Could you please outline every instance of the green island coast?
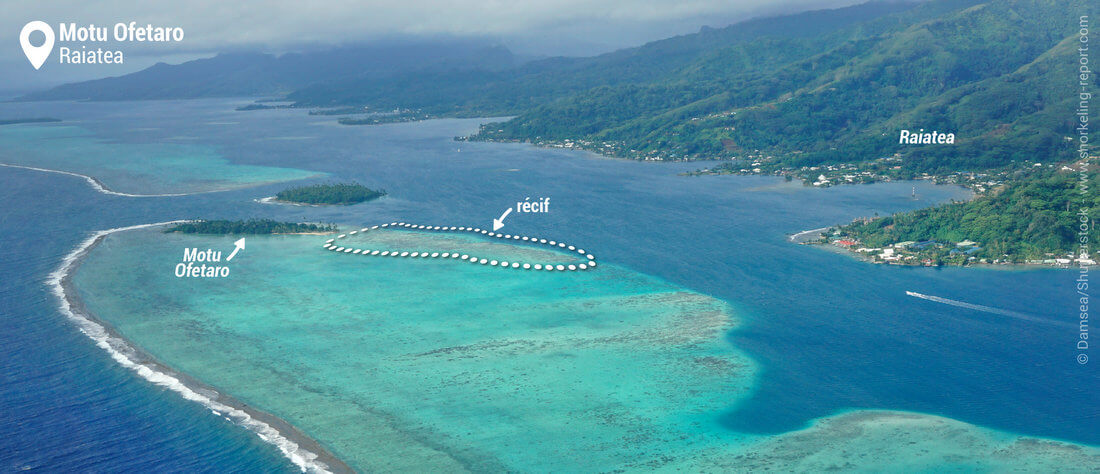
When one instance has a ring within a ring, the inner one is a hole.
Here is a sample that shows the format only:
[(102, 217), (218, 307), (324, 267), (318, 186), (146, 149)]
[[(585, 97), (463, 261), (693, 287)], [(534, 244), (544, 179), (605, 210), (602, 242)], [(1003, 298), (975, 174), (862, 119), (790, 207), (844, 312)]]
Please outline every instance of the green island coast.
[(1058, 170), (1045, 170), (1026, 180), (1014, 180), (969, 201), (951, 203), (889, 216), (857, 219), (851, 223), (826, 230), (815, 243), (834, 245), (862, 255), (877, 263), (930, 266), (987, 264), (1074, 265), (1088, 266), (1096, 263), (1087, 255), (1078, 254), (1078, 245), (1082, 238), (1092, 241), (1100, 238), (1100, 229), (1090, 225), (1085, 232), (1066, 224), (1100, 218), (1100, 197), (1095, 193), (1083, 193), (1081, 189), (1095, 189), (1100, 183), (1094, 170), (1086, 172), (1087, 180), (1081, 181), (1082, 171), (1093, 167), (1082, 161)]
[[(230, 247), (233, 237), (138, 230), (110, 234), (88, 254), (72, 278), (86, 309), (168, 367), (190, 375), (243, 404), (283, 419), (355, 470), (540, 471), (568, 468), (580, 471), (643, 470), (833, 470), (860, 466), (875, 470), (1046, 470), (1056, 467), (1070, 472), (1100, 462), (1096, 448), (1009, 434), (931, 415), (886, 411), (853, 411), (820, 419), (803, 429), (774, 436), (734, 433), (719, 426), (718, 417), (751, 394), (758, 375), (757, 364), (729, 344), (725, 336), (741, 322), (729, 304), (611, 264), (581, 273), (514, 272), (448, 261), (368, 258), (322, 251), (320, 238), (297, 235), (256, 236), (228, 279), (179, 280), (162, 269), (173, 264), (181, 247)], [(517, 260), (548, 260), (564, 254), (464, 235), (392, 231), (349, 236), (365, 246), (414, 250), (459, 250)]]
[(355, 117), (349, 116), (342, 117), (338, 119), (338, 123), (344, 125), (376, 125), (411, 122), (431, 119), (437, 117), (434, 115), (414, 110), (402, 110), (398, 109), (387, 113), (376, 113), (364, 116), (359, 116)]
[(314, 205), (350, 205), (381, 198), (387, 194), (385, 190), (374, 190), (356, 183), (334, 183), (330, 184), (319, 184), (289, 188), (278, 193), (273, 201), (284, 203)]

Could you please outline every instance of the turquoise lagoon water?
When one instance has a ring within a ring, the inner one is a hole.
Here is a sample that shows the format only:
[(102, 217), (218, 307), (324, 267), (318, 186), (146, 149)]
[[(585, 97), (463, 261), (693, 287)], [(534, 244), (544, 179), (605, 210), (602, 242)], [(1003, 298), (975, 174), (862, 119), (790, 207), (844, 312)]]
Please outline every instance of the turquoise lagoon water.
[[(229, 280), (180, 280), (169, 272), (187, 247), (229, 249), (235, 237), (180, 236), (145, 230), (112, 235), (84, 263), (75, 280), (89, 308), (164, 363), (192, 375), (254, 407), (279, 415), (316, 439), (351, 466), (364, 471), (584, 471), (675, 469), (692, 471), (821, 470), (839, 469), (890, 470), (1086, 470), (1100, 461), (1100, 450), (1028, 439), (927, 415), (892, 412), (858, 412), (825, 419), (805, 430), (776, 437), (730, 433), (719, 422), (721, 412), (750, 393), (758, 377), (754, 362), (725, 342), (723, 335), (740, 324), (737, 314), (725, 303), (616, 266), (603, 264), (593, 271), (556, 273), (503, 269), (458, 261), (367, 256), (321, 251), (319, 236), (250, 237), (250, 246), (234, 261)], [(379, 231), (349, 240), (368, 248), (464, 252), (514, 261), (570, 261), (565, 254), (460, 236)]]
[[(81, 268), (76, 281), (91, 309), (163, 362), (287, 420), (323, 442), (352, 466), (366, 470), (534, 469), (604, 470), (650, 462), (657, 453), (672, 453), (705, 440), (706, 434), (721, 430), (715, 415), (750, 387), (753, 366), (721, 338), (737, 321), (724, 303), (612, 265), (585, 272), (555, 273), (504, 269), (453, 261), (375, 257), (321, 251), (322, 236), (250, 238), (250, 247), (235, 259), (228, 281), (178, 279), (169, 272), (187, 247), (232, 248), (232, 239), (166, 235), (153, 231), (137, 231), (110, 237)], [(568, 255), (454, 237), (444, 238), (392, 233), (366, 242), (399, 249), (455, 250), (522, 261), (569, 261)]]
[(181, 143), (111, 143), (95, 137), (91, 132), (78, 126), (61, 125), (43, 126), (16, 126), (0, 127), (0, 154), (2, 163), (71, 172), (95, 177), (107, 188), (113, 191), (141, 194), (189, 193), (215, 191), (316, 177), (321, 174), (290, 168), (234, 164), (209, 146)]
[[(148, 304), (103, 299), (91, 281), (81, 283), (90, 304), (137, 308), (130, 314), (99, 314), (126, 326), (127, 335), (139, 340), (145, 313), (150, 329), (184, 336), (145, 348), (180, 358), (179, 369), (211, 374), (205, 381), (290, 420), (314, 420), (303, 429), (357, 466), (418, 460), (442, 466), (539, 468), (553, 461), (492, 448), (511, 441), (542, 455), (629, 430), (633, 436), (603, 439), (606, 455), (563, 455), (556, 466), (724, 468), (738, 465), (817, 470), (837, 466), (983, 470), (1019, 462), (1036, 470), (1060, 459), (1066, 471), (1096, 468), (1093, 446), (1099, 444), (1096, 366), (1076, 364), (1074, 273), (1054, 270), (884, 268), (786, 241), (793, 232), (968, 197), (964, 190), (921, 182), (814, 189), (768, 177), (678, 177), (698, 165), (638, 163), (515, 144), (460, 143), (450, 138), (474, 130), (479, 120), (446, 120), (372, 127), (340, 127), (334, 120), (291, 110), (236, 112), (237, 100), (125, 103), (25, 103), (0, 105), (5, 116), (56, 116), (91, 133), (108, 151), (144, 144), (177, 144), (214, 149), (233, 165), (306, 170), (389, 190), (382, 200), (354, 206), (311, 208), (256, 204), (283, 184), (186, 197), (135, 199), (98, 195), (75, 178), (2, 168), (6, 256), (0, 262), (4, 285), (4, 410), (0, 410), (4, 465), (130, 468), (163, 465), (272, 470), (287, 463), (220, 419), (120, 370), (58, 315), (41, 281), (89, 230), (185, 218), (261, 217), (367, 225), (400, 220), (428, 224), (489, 226), (493, 218), (522, 198), (552, 197), (550, 214), (509, 216), (505, 231), (550, 237), (589, 249), (600, 257), (600, 270), (558, 288), (534, 287), (510, 278), (484, 291), (498, 297), (509, 284), (544, 301), (558, 301), (571, 312), (602, 311), (584, 321), (607, 321), (614, 308), (644, 315), (632, 327), (675, 320), (676, 308), (721, 307), (728, 329), (692, 348), (653, 342), (630, 353), (620, 345), (573, 347), (534, 322), (546, 320), (572, 332), (590, 328), (561, 314), (495, 330), (470, 317), (427, 329), (464, 308), (431, 309), (469, 291), (468, 301), (495, 321), (508, 322), (494, 308), (523, 313), (506, 300), (486, 298), (462, 275), (479, 270), (460, 266), (430, 270), (453, 278), (428, 280), (408, 262), (385, 277), (407, 282), (417, 298), (381, 280), (353, 278), (358, 288), (342, 283), (341, 271), (368, 264), (315, 250), (316, 237), (252, 239), (228, 286), (239, 292), (218, 299), (230, 313), (203, 302), (197, 282), (192, 295), (164, 279), (171, 269), (142, 270), (142, 265), (178, 262), (181, 241), (151, 232), (109, 238), (91, 257), (133, 259), (135, 271), (158, 273), (122, 295)], [(578, 396), (607, 396), (616, 404), (600, 422), (580, 414), (585, 429), (570, 430), (562, 406), (590, 407), (552, 384), (546, 367), (565, 368)], [(373, 367), (308, 348), (296, 331), (314, 325), (330, 328), (311, 343), (374, 341), (383, 357)], [(668, 363), (697, 353), (731, 362), (723, 376), (706, 377), (692, 367), (668, 396)], [(369, 339), (354, 325), (331, 330), (337, 319), (317, 307), (340, 312), (378, 307), (406, 314), (407, 328), (379, 315), (340, 315), (393, 334), (389, 340)], [(537, 336), (584, 362), (569, 366), (533, 349), (503, 356), (510, 346), (477, 346), (475, 340), (520, 340)], [(509, 399), (507, 390), (546, 391), (571, 403), (549, 407), (541, 420), (511, 419), (510, 413), (532, 414), (531, 402)], [(401, 441), (369, 454), (361, 443), (324, 435), (327, 425)], [(1023, 319), (912, 298), (906, 290), (1027, 314)], [(446, 345), (478, 356), (443, 361), (426, 353)], [(348, 367), (359, 367), (379, 385), (351, 391), (357, 384)], [(466, 396), (473, 386), (487, 404), (448, 402), (445, 395)], [(112, 164), (102, 159), (86, 161), (92, 176), (109, 176)], [(150, 193), (164, 186), (135, 177), (126, 190)], [(287, 253), (283, 262), (258, 262), (268, 246)], [(279, 352), (273, 335), (297, 342), (293, 356)], [(168, 249), (120, 256), (112, 247)], [(250, 282), (255, 277), (272, 285), (301, 284), (279, 292)], [(604, 334), (629, 334), (628, 325), (607, 324)], [(483, 415), (493, 427), (481, 432), (468, 424)], [(373, 400), (377, 405), (355, 405), (333, 408), (341, 400)], [(608, 379), (622, 379), (628, 396), (609, 389)], [(266, 266), (277, 273), (247, 274), (248, 265)], [(586, 293), (611, 305), (580, 304)], [(126, 275), (99, 274), (109, 281), (134, 281)], [(370, 298), (378, 284), (392, 292)], [(601, 275), (615, 275), (619, 282), (595, 281)], [(169, 314), (183, 314), (172, 331)], [(221, 376), (208, 363), (239, 377)], [(310, 366), (321, 358), (335, 367)], [(399, 297), (408, 307), (390, 306)]]

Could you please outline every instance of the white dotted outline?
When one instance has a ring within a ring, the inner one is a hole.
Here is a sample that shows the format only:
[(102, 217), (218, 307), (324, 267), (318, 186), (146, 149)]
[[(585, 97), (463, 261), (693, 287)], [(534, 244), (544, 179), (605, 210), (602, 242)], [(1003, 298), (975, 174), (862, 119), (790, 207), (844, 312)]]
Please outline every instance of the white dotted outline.
[[(584, 271), (596, 268), (596, 260), (593, 255), (580, 248), (555, 241), (534, 237), (497, 233), (477, 228), (465, 227), (419, 225), (402, 222), (392, 222), (392, 223), (377, 225), (339, 235), (334, 238), (326, 240), (322, 246), (323, 249), (339, 253), (351, 253), (364, 256), (383, 256), (415, 258), (456, 259), (464, 260), (472, 263), (508, 269), (556, 271)], [(559, 250), (567, 249), (578, 254), (583, 260), (573, 264), (542, 264), (536, 263), (497, 261), (468, 255), (449, 252), (444, 253), (370, 249), (338, 246), (337, 241), (355, 235), (390, 227), (395, 228), (420, 230), (434, 232), (461, 232), (485, 235), (494, 238), (519, 241), (543, 245)]]

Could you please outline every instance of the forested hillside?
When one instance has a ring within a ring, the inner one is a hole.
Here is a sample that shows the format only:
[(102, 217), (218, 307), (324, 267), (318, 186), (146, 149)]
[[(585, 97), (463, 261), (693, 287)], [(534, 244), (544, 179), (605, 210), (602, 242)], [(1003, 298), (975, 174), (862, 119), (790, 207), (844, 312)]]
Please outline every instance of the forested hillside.
[[(979, 170), (1004, 166), (1015, 160), (1065, 160), (1072, 149), (1064, 138), (1071, 128), (1077, 85), (1075, 78), (1077, 13), (1087, 11), (1086, 2), (1075, 0), (1006, 0), (965, 6), (966, 2), (933, 2), (806, 40), (763, 37), (715, 52), (681, 69), (670, 78), (652, 83), (597, 87), (556, 100), (523, 113), (508, 122), (485, 126), (478, 139), (589, 142), (607, 152), (633, 158), (680, 159), (721, 158), (769, 155), (783, 167), (863, 161), (900, 153), (913, 171)], [(904, 145), (897, 143), (900, 129), (955, 132), (958, 140), (953, 147)]]
[[(913, 9), (915, 4), (908, 2), (874, 2), (846, 8), (807, 12), (794, 15), (754, 20), (722, 28), (704, 28), (698, 33), (670, 38), (589, 58), (553, 58), (527, 63), (514, 69), (495, 71), (440, 71), (430, 74), (405, 74), (378, 81), (368, 78), (316, 84), (287, 96), (302, 105), (316, 106), (353, 104), (385, 108), (418, 108), (430, 113), (475, 116), (511, 115), (527, 111), (538, 113), (536, 107), (577, 94), (598, 94), (599, 88), (630, 87), (668, 82), (672, 86), (657, 93), (682, 87), (673, 83), (709, 75), (706, 66), (714, 56), (729, 50), (741, 55), (739, 66), (768, 68), (787, 57), (801, 57), (814, 51), (813, 45), (823, 41), (834, 43), (853, 37), (861, 37), (889, 27), (888, 23), (867, 23), (897, 12)], [(670, 96), (659, 100), (666, 104), (679, 99)], [(627, 113), (638, 113), (636, 109), (622, 109)]]

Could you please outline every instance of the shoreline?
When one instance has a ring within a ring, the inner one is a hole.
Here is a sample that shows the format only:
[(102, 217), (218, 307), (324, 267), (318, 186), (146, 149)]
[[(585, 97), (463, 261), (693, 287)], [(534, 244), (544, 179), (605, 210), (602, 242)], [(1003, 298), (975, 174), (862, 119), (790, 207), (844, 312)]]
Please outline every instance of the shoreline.
[(253, 199), (253, 202), (264, 204), (277, 205), (284, 205), (304, 207), (325, 207), (334, 206), (337, 204), (316, 204), (300, 203), (280, 200), (275, 196), (268, 196), (268, 197)]
[(284, 420), (232, 398), (201, 382), (158, 361), (150, 354), (126, 339), (107, 323), (97, 318), (87, 310), (72, 281), (72, 275), (91, 251), (109, 235), (120, 232), (188, 222), (187, 220), (177, 220), (96, 231), (65, 256), (60, 266), (47, 277), (47, 284), (58, 299), (61, 313), (76, 324), (77, 328), (120, 365), (152, 384), (175, 392), (185, 400), (201, 404), (216, 415), (227, 419), (239, 426), (252, 432), (265, 442), (277, 448), (287, 460), (304, 472), (355, 472), (314, 440)]
[(788, 236), (788, 240), (800, 244), (805, 244), (808, 242), (799, 241), (798, 238), (807, 235), (811, 235), (815, 233), (819, 233), (819, 238), (821, 233), (831, 228), (831, 226), (821, 227), (821, 228), (806, 230), (795, 233)]
[[(788, 241), (793, 243), (817, 248), (851, 258), (868, 264), (910, 268), (981, 268), (1006, 271), (1011, 270), (1032, 270), (1045, 269), (1064, 270), (1078, 267), (1054, 264), (1032, 263), (969, 263), (965, 265), (953, 264), (946, 264), (939, 266), (930, 266), (919, 263), (899, 263), (875, 261), (868, 254), (826, 243), (818, 242), (799, 242), (793, 239), (800, 235), (821, 230), (821, 229), (810, 230), (788, 235)], [(825, 227), (826, 230), (837, 226)]]
[(317, 204), (305, 203), (290, 201), (280, 200), (275, 196), (268, 196), (268, 197), (253, 199), (253, 202), (262, 204), (279, 205), (322, 208), (327, 207), (352, 206), (376, 200), (381, 198), (369, 199), (365, 201), (350, 203)]
[[(576, 146), (566, 146), (565, 141), (577, 142), (572, 140), (537, 142), (527, 139), (507, 139), (485, 138), (471, 139), (471, 136), (455, 137), (455, 141), (493, 143), (526, 144), (537, 148), (566, 150), (587, 152), (602, 158), (647, 163), (732, 163), (739, 160), (735, 158), (722, 158), (710, 157), (655, 159), (647, 157), (634, 157), (617, 154), (597, 147)], [(766, 176), (782, 178), (790, 178), (801, 183), (805, 187), (824, 189), (828, 187), (896, 182), (906, 182), (927, 181), (937, 186), (950, 185), (962, 187), (972, 193), (963, 202), (968, 202), (988, 193), (976, 190), (968, 183), (948, 182), (941, 182), (937, 179), (946, 179), (946, 176), (934, 175), (917, 176), (907, 179), (888, 177), (867, 182), (840, 182), (826, 186), (814, 186), (812, 181), (792, 174), (786, 174), (780, 170), (742, 172), (721, 172), (696, 170), (687, 172), (678, 173), (678, 176), (688, 177), (709, 176)]]

